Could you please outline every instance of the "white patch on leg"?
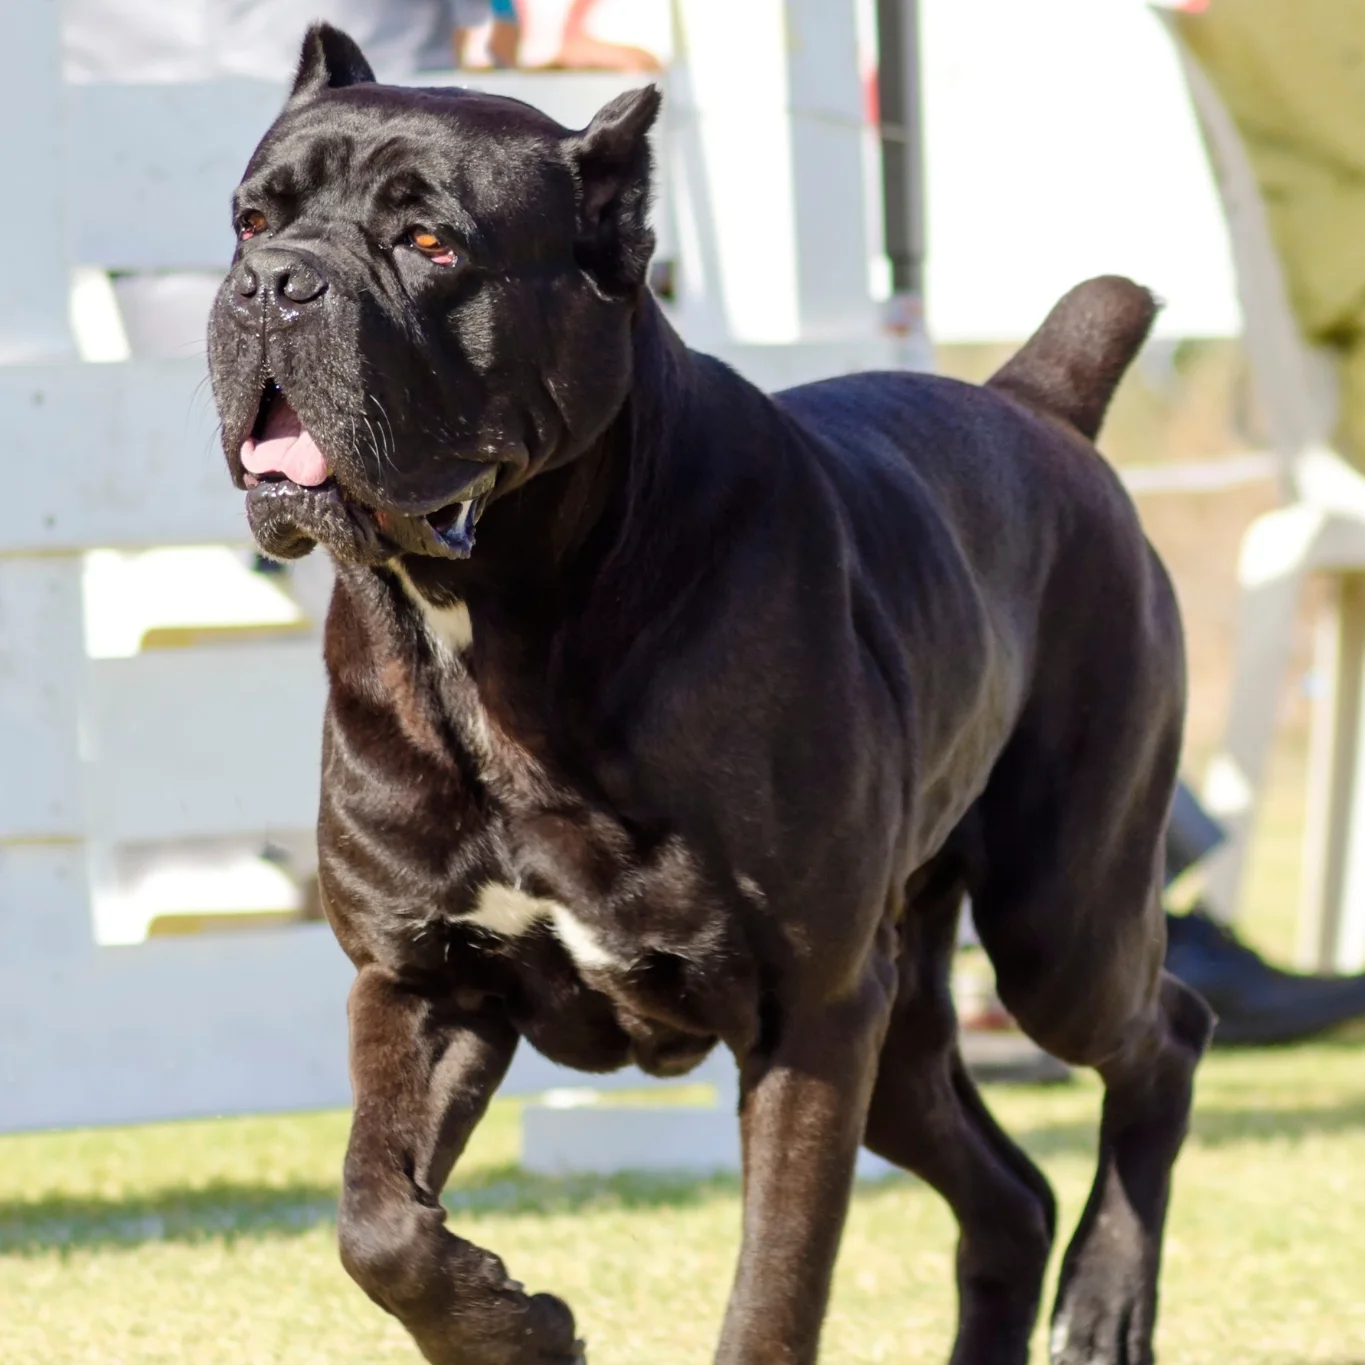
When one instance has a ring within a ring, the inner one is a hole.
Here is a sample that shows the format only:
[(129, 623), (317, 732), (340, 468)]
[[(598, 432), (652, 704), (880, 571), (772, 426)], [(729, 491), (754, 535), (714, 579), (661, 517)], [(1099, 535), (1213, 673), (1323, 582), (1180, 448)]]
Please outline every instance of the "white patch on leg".
[(577, 965), (591, 969), (601, 969), (624, 965), (604, 947), (594, 932), (565, 907), (550, 901), (551, 915), (556, 934)]
[(434, 605), (422, 596), (400, 564), (393, 567), (406, 594), (421, 612), (429, 634), (437, 643), (453, 654), (458, 655), (468, 650), (472, 643), (472, 624), (467, 605), (462, 601), (440, 606)]

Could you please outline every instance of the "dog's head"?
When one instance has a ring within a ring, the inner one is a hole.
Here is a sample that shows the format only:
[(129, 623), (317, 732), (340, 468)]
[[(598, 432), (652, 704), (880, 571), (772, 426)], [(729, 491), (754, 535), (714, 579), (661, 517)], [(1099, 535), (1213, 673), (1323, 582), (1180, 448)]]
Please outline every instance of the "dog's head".
[(278, 557), (300, 556), (319, 541), (345, 561), (377, 564), (402, 551), (463, 558), (472, 548), (474, 524), (488, 500), (585, 450), (621, 408), (631, 379), (631, 325), (654, 244), (646, 220), (650, 163), (647, 136), (660, 102), (652, 86), (619, 96), (577, 133), (517, 101), (457, 89), (421, 90), (378, 85), (360, 49), (339, 30), (318, 24), (307, 33), (294, 90), (248, 165), (232, 206), (239, 246), (208, 325), (210, 368), (228, 462), (261, 548)]

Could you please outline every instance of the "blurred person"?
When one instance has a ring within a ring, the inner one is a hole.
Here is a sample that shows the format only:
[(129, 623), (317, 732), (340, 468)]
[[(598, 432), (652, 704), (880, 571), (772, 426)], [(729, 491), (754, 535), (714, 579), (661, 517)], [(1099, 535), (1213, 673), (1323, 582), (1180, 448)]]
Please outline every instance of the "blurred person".
[(1182, 39), (1216, 87), (1241, 136), (1258, 181), (1295, 316), (1306, 339), (1335, 357), (1340, 389), (1338, 444), (1342, 456), (1365, 473), (1365, 0), (1188, 0), (1174, 7)]
[[(516, 0), (490, 0), (489, 6), (491, 22), (486, 46), (489, 62), (496, 68), (503, 69), (515, 67), (518, 63), (521, 35), (520, 16)], [(470, 65), (463, 57), (463, 49), (457, 46), (457, 60), (460, 65)]]
[[(1219, 1017), (1213, 1041), (1216, 1046), (1267, 1046), (1305, 1039), (1365, 1016), (1365, 974), (1337, 976), (1294, 973), (1272, 966), (1199, 903), (1186, 913), (1167, 912), (1166, 969), (1202, 994)], [(1216, 848), (1226, 836), (1216, 821), (1204, 809), (1183, 781), (1177, 787), (1167, 831), (1164, 876), (1166, 890)], [(993, 992), (988, 991), (963, 1010), (963, 1027), (990, 1030), (1014, 1028), (1013, 1020)], [(974, 929), (966, 924), (964, 943), (975, 941)]]
[(558, 54), (550, 65), (558, 68), (608, 70), (628, 72), (653, 72), (662, 68), (659, 59), (649, 51), (633, 45), (603, 41), (590, 32), (590, 22), (595, 11), (600, 8), (600, 0), (573, 0), (565, 18)]
[[(1186, 914), (1167, 913), (1168, 943), (1165, 964), (1168, 971), (1201, 993), (1219, 1017), (1214, 1042), (1223, 1045), (1267, 1045), (1304, 1039), (1365, 1015), (1365, 974), (1340, 976), (1292, 973), (1271, 965), (1198, 904)], [(1182, 781), (1177, 790), (1167, 833), (1165, 883), (1168, 887), (1216, 848), (1226, 836), (1218, 824), (1200, 805), (1193, 792)]]
[[(353, 34), (369, 54), (380, 78), (400, 78), (426, 71), (446, 70), (457, 64), (473, 32), (493, 17), (494, 0), (176, 0), (66, 0), (62, 11), (65, 78), (74, 81), (191, 81), (237, 76), (286, 81), (295, 71), (303, 32), (311, 21), (324, 19)], [(510, 0), (496, 0), (505, 29)], [(505, 51), (506, 33), (497, 35)]]
[[(1340, 384), (1338, 445), (1343, 457), (1365, 473), (1365, 0), (1186, 0), (1173, 5), (1183, 41), (1215, 85), (1238, 129), (1256, 174), (1296, 319), (1306, 339), (1335, 356)], [(1168, 969), (1204, 994), (1222, 1018), (1216, 1037), (1221, 1042), (1277, 1042), (1312, 1034), (1365, 1013), (1365, 976), (1306, 976), (1279, 971), (1266, 963), (1216, 919), (1197, 908), (1187, 916), (1169, 916)], [(1167, 871), (1170, 880), (1222, 842), (1222, 832), (1182, 785), (1172, 816)]]

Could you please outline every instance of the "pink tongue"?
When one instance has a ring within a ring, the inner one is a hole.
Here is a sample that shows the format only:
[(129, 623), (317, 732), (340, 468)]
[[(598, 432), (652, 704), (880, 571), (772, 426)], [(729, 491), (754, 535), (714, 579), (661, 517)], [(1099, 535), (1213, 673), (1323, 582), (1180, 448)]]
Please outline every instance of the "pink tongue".
[(260, 475), (278, 473), (302, 486), (318, 486), (330, 476), (325, 458), (312, 437), (304, 428), (296, 412), (283, 396), (279, 394), (271, 403), (262, 438), (248, 437), (241, 447), (241, 457), (244, 468), (251, 474)]

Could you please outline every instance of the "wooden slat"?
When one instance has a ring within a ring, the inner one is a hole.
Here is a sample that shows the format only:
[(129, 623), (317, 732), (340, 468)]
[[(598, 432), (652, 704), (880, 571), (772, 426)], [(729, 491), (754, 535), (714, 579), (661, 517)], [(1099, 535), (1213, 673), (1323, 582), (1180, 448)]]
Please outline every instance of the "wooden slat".
[[(66, 87), (66, 189), (72, 260), (113, 269), (224, 269), (234, 249), (229, 216), (229, 200), (253, 150), (283, 104), (285, 88), (273, 82), (228, 80), (212, 82), (148, 85), (86, 84)], [(517, 98), (543, 110), (570, 127), (582, 126), (610, 97), (649, 79), (604, 73), (468, 73), (423, 77), (423, 84), (459, 84)]]
[[(216, 433), (216, 419), (202, 361), (184, 360), (98, 365), (0, 367), (0, 432), (4, 433), (6, 467), (23, 470), (24, 497), (0, 500), (0, 555), (102, 547), (137, 548), (161, 545), (249, 542), (241, 496), (230, 484)], [(763, 388), (772, 389), (863, 368), (927, 367), (930, 359), (924, 338), (877, 337), (862, 341), (805, 343), (781, 346), (736, 345), (718, 349), (718, 354)]]
[(293, 642), (148, 652), (130, 658), (91, 661), (87, 768), (88, 838), (104, 843), (257, 835), (312, 828), (316, 815), (325, 684), (317, 639)]
[[(283, 930), (154, 940), (141, 946), (0, 959), (0, 1005), (6, 1027), (0, 1034), (0, 1130), (140, 1121), (345, 1104), (347, 1097), (344, 999), (353, 972), (325, 924)], [(0, 868), (0, 892), (19, 892)], [(28, 905), (29, 914), (40, 918), (49, 908), (42, 902)]]
[(0, 560), (0, 862), (6, 855), (5, 844), (15, 841), (72, 840), (80, 836), (83, 819), (76, 723), (84, 665), (84, 652), (80, 626), (81, 593), (80, 562), (72, 557), (38, 560)]
[[(15, 910), (12, 919), (0, 919), (0, 1131), (343, 1106), (347, 1101), (345, 998), (354, 973), (326, 924), (156, 940), (125, 949), (51, 942), (51, 928), (82, 917), (76, 852), (39, 848), (27, 859), (0, 860), (0, 911)], [(507, 1095), (586, 1084), (598, 1089), (641, 1088), (657, 1084), (634, 1068), (603, 1078), (558, 1068), (524, 1045), (501, 1089)], [(718, 1054), (694, 1078), (717, 1079), (734, 1068)]]
[(0, 424), (6, 468), (22, 475), (22, 496), (0, 499), (0, 555), (95, 548), (210, 543), (246, 543), (249, 539), (240, 494), (231, 487), (216, 435), (216, 417), (202, 362), (186, 360), (94, 365), (0, 367)]

